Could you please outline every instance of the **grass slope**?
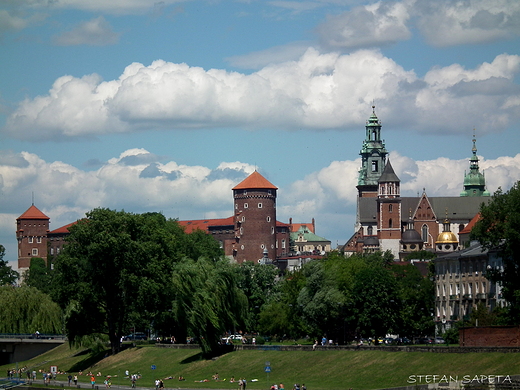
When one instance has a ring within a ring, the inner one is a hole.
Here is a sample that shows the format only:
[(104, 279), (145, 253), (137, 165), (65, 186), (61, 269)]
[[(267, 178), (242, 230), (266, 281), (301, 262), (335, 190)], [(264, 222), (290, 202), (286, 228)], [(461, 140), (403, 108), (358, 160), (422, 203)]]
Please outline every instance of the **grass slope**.
[[(376, 389), (409, 385), (408, 381), (411, 375), (433, 375), (459, 377), (481, 375), (514, 375), (520, 373), (520, 353), (469, 353), (465, 354), (447, 353), (396, 352), (362, 350), (358, 351), (239, 351), (227, 354), (213, 360), (202, 360), (198, 350), (159, 348), (148, 346), (130, 348), (117, 355), (103, 358), (93, 364), (89, 354), (78, 355), (79, 350), (71, 350), (66, 344), (27, 362), (18, 363), (19, 367), (25, 366), (38, 370), (49, 370), (50, 365), (57, 365), (60, 370), (69, 371), (74, 368), (113, 376), (113, 386), (131, 384), (124, 376), (125, 371), (142, 374), (137, 386), (153, 387), (155, 378), (183, 375), (187, 381), (165, 380), (165, 388), (199, 388), (238, 389), (238, 384), (228, 382), (231, 376), (248, 378), (248, 389), (268, 389), (272, 383), (282, 383), (290, 390), (295, 383), (305, 383), (309, 390), (360, 389)], [(268, 377), (264, 370), (265, 362), (270, 362), (272, 370)], [(217, 372), (224, 381), (215, 382), (210, 379)], [(79, 382), (87, 382), (88, 378), (83, 374)], [(102, 386), (103, 377), (98, 377), (98, 384)], [(10, 366), (1, 366), (0, 370), (6, 370)], [(65, 374), (57, 379), (67, 380)], [(208, 378), (210, 382), (197, 382)], [(152, 371), (152, 364), (157, 368)]]

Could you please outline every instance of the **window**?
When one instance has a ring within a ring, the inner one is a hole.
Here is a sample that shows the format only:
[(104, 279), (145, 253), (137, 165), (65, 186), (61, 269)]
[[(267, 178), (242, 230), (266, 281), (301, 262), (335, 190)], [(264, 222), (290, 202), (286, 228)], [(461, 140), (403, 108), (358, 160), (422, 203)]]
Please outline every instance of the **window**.
[(272, 195), (272, 191), (270, 190), (268, 190), (268, 195)]
[(269, 216), (266, 217), (267, 222), (270, 222), (271, 221), (271, 217)]
[(273, 226), (271, 229), (271, 234), (274, 234), (275, 233), (275, 229)]
[(373, 228), (372, 226), (368, 226), (367, 233), (367, 235), (373, 235)]
[(388, 207), (389, 212), (391, 213), (393, 210), (393, 204), (389, 204)]
[(286, 247), (286, 243), (285, 239), (282, 239), (282, 249), (285, 249)]
[(247, 190), (244, 190), (243, 193), (245, 195), (247, 195)]
[(54, 248), (51, 247), (50, 250), (50, 254), (53, 255), (54, 255)]
[(391, 228), (393, 227), (393, 223), (392, 219), (389, 219), (388, 225), (390, 229)]
[(263, 244), (261, 244), (261, 249), (265, 249), (265, 245)]
[(262, 208), (262, 203), (258, 203), (258, 208)]
[(242, 216), (241, 221), (244, 222), (245, 222), (246, 219), (245, 216)]
[(246, 208), (248, 208), (248, 203), (244, 203), (244, 208), (248, 209)]
[(32, 251), (32, 256), (38, 256), (38, 250), (37, 248), (33, 248)]
[(37, 243), (41, 243), (42, 242), (42, 238), (41, 237), (37, 237)]
[(371, 164), (371, 168), (372, 172), (378, 172), (378, 162), (376, 161), (372, 161)]
[(427, 225), (423, 225), (421, 230), (422, 232), (422, 238), (423, 242), (427, 242), (428, 240), (428, 227)]
[(28, 240), (29, 243), (33, 243), (33, 237), (29, 237)]

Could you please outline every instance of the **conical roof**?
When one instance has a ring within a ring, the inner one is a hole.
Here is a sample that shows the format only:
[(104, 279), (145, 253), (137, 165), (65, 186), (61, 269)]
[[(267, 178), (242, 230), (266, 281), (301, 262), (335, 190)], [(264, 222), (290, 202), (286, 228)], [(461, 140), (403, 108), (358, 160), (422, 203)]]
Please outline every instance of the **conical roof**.
[(42, 212), (33, 204), (17, 219), (29, 219), (33, 220), (34, 219), (49, 220), (50, 218), (48, 217)]
[(255, 170), (252, 174), (251, 174), (239, 184), (233, 188), (233, 190), (256, 189), (272, 189), (276, 190), (278, 188), (275, 186), (262, 176), (259, 172)]
[(400, 180), (395, 173), (392, 166), (390, 162), (390, 160), (388, 160), (383, 172), (380, 177), (378, 181), (379, 182), (400, 182)]

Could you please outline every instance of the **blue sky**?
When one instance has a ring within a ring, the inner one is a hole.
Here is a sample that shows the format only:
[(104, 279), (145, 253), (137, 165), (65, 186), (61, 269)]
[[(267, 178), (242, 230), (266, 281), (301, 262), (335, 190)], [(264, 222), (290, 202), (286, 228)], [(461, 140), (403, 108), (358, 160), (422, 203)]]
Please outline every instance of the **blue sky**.
[(428, 195), (458, 196), (471, 152), (473, 129), (489, 190), (507, 189), (520, 178), (520, 82), (520, 3), (515, 0), (432, 1), (414, 0), (372, 2), (356, 0), (262, 1), (249, 0), (205, 1), (91, 0), (1, 0), (0, 9), (0, 243), (6, 247), (6, 260), (16, 261), (15, 220), (30, 206), (33, 192), (36, 206), (51, 218), (51, 230), (67, 224), (97, 206), (136, 212), (161, 211), (168, 217), (187, 219), (226, 217), (233, 213), (231, 188), (256, 168), (279, 188), (278, 219), (283, 222), (316, 220), (318, 234), (341, 244), (353, 234), (359, 156), (365, 125), (375, 103), (392, 164), (402, 182), (402, 195), (411, 196), (425, 188)]

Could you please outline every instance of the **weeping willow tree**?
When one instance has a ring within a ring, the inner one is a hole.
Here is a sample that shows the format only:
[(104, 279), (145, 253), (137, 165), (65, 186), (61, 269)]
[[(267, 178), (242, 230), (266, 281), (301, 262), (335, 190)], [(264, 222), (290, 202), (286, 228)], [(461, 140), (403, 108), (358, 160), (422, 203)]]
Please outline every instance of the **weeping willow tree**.
[(186, 259), (176, 265), (173, 278), (173, 286), (175, 291), (174, 312), (176, 319), (179, 323), (185, 324), (188, 334), (195, 336), (199, 341), (204, 357), (216, 356), (220, 350), (220, 341), (223, 333), (227, 330), (241, 327), (247, 315), (247, 296), (238, 288), (235, 273), (231, 270), (232, 265), (226, 260), (213, 261), (201, 259), (197, 261)]
[(46, 334), (61, 334), (63, 330), (62, 313), (60, 308), (51, 298), (34, 287), (24, 286), (20, 287), (8, 286), (2, 286), (0, 289), (0, 333), (35, 333), (36, 331)]

